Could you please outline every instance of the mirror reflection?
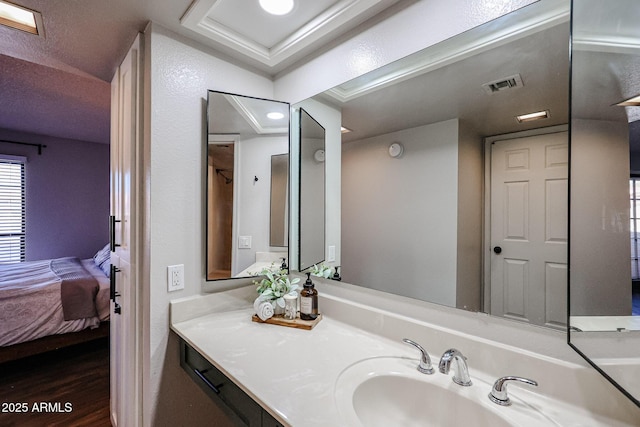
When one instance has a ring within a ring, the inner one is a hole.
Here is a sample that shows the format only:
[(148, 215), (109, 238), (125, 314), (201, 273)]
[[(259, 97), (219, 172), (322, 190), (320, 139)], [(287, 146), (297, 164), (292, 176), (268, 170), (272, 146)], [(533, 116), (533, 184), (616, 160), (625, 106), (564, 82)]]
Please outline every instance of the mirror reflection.
[(270, 211), (270, 245), (274, 247), (288, 247), (288, 200), (289, 192), (288, 188), (289, 180), (289, 154), (271, 155), (271, 188)]
[(302, 271), (325, 260), (325, 245), (325, 128), (301, 107), (299, 113), (300, 143), (300, 153), (299, 170), (300, 174), (299, 211), (299, 270)]
[[(327, 241), (327, 245), (336, 244), (336, 260), (327, 264), (339, 266), (343, 281), (396, 294), (473, 311), (478, 310), (534, 324), (564, 329), (566, 323), (567, 163), (569, 2), (543, 0), (327, 91), (301, 103), (314, 117), (320, 109), (332, 108), (338, 118), (321, 122), (329, 134), (336, 134), (342, 125), (349, 130), (339, 141), (327, 140), (327, 175), (338, 177), (342, 203), (327, 209), (327, 217), (338, 211), (339, 221), (327, 221), (327, 236), (337, 232), (337, 239)], [(542, 169), (548, 163), (561, 173), (535, 182), (517, 174), (528, 167), (529, 160)], [(544, 200), (547, 182), (554, 182), (548, 211), (534, 209), (541, 204), (528, 199), (529, 192)], [(498, 159), (508, 158), (507, 171), (496, 178)], [(542, 111), (547, 115), (538, 121), (515, 116)], [(505, 193), (492, 192), (491, 183), (501, 178)], [(547, 146), (529, 158), (523, 140), (532, 147)], [(530, 219), (537, 222), (528, 235)], [(523, 242), (534, 242), (525, 251)]]
[(570, 344), (595, 365), (636, 403), (640, 405), (640, 385), (636, 380), (640, 371), (640, 299), (638, 262), (639, 212), (640, 132), (640, 100), (624, 102), (640, 94), (640, 80), (637, 73), (640, 68), (640, 28), (637, 24), (640, 13), (640, 4), (630, 0), (611, 2), (600, 0), (574, 1), (572, 34), (571, 213)]
[(249, 276), (274, 263), (280, 265), (284, 259), (288, 260), (287, 242), (288, 212), (287, 200), (289, 131), (289, 104), (281, 102), (213, 91), (209, 91), (207, 103), (207, 173), (206, 276), (207, 280), (215, 280)]

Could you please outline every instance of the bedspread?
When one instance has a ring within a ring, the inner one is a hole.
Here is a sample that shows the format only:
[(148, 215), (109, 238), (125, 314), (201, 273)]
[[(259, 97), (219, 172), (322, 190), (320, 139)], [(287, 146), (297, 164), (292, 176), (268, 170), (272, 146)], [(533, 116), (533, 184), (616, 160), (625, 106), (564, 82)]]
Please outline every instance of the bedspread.
[[(51, 260), (42, 260), (6, 265), (0, 265), (0, 346), (5, 346), (35, 339), (49, 335), (78, 331), (89, 327), (94, 328), (98, 326), (101, 320), (108, 318), (108, 278), (96, 268), (91, 269), (87, 268), (93, 275), (102, 274), (103, 278), (99, 279), (100, 289), (96, 303), (99, 315), (73, 320), (65, 321), (61, 297), (61, 287), (62, 281), (50, 268)], [(82, 264), (87, 267), (91, 260), (83, 260)]]
[(74, 320), (84, 318), (97, 316), (95, 302), (95, 298), (99, 289), (98, 283), (92, 275), (85, 269), (77, 258), (68, 257), (51, 260), (50, 267), (53, 272), (61, 281), (61, 301), (65, 320)]

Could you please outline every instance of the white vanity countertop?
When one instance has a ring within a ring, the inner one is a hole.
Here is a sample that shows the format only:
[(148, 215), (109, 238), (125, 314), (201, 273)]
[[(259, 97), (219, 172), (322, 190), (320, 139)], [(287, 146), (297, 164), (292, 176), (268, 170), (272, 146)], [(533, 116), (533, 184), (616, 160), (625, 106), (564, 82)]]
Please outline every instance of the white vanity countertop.
[(334, 385), (342, 370), (352, 364), (363, 359), (381, 355), (416, 356), (416, 350), (355, 328), (325, 316), (311, 331), (268, 324), (252, 322), (253, 308), (240, 310), (208, 315), (172, 325), (172, 329), (281, 422), (293, 426), (337, 426), (342, 424), (334, 402)]
[[(253, 309), (251, 301), (255, 293), (255, 287), (251, 287), (179, 300), (171, 302), (171, 329), (220, 370), (284, 425), (298, 427), (340, 426), (344, 424), (334, 400), (334, 386), (342, 371), (354, 363), (377, 356), (409, 357), (418, 361), (418, 351), (396, 339), (346, 322), (338, 312), (346, 307), (363, 322), (394, 328), (400, 337), (404, 335), (421, 343), (429, 350), (435, 367), (438, 361), (430, 349), (428, 342), (439, 351), (436, 341), (441, 338), (447, 345), (458, 348), (468, 356), (471, 376), (491, 384), (498, 376), (528, 374), (540, 382), (539, 393), (533, 393), (518, 387), (511, 390), (529, 404), (542, 408), (563, 425), (572, 426), (633, 426), (628, 414), (614, 420), (588, 408), (558, 400), (556, 396), (545, 396), (546, 390), (552, 394), (565, 393), (558, 389), (574, 381), (591, 389), (595, 379), (590, 377), (585, 381), (582, 367), (525, 352), (502, 364), (512, 369), (520, 369), (518, 363), (527, 363), (529, 372), (507, 372), (496, 375), (488, 366), (486, 373), (481, 370), (479, 353), (487, 353), (487, 345), (496, 345), (482, 340), (475, 343), (471, 340), (457, 341), (447, 331), (431, 329), (422, 334), (423, 324), (406, 317), (371, 309), (371, 318), (366, 320), (368, 310), (361, 305), (350, 308), (350, 303), (336, 301), (337, 308), (331, 305), (334, 298), (322, 301), (327, 312), (336, 314), (325, 316), (312, 331), (252, 322)], [(629, 411), (621, 395), (619, 400), (610, 396), (604, 401), (615, 401), (614, 413)], [(499, 349), (503, 358), (507, 354), (514, 349)], [(558, 372), (566, 374), (566, 380), (558, 377)]]

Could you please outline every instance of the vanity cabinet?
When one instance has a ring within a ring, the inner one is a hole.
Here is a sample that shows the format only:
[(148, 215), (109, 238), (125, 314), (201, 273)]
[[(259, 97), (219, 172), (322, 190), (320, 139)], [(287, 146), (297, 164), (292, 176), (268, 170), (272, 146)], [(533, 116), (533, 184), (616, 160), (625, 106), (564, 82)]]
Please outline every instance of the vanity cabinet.
[(229, 415), (238, 426), (257, 427), (285, 427), (273, 417), (234, 383), (181, 338), (180, 343), (180, 361), (182, 367), (186, 372), (200, 387), (206, 393)]

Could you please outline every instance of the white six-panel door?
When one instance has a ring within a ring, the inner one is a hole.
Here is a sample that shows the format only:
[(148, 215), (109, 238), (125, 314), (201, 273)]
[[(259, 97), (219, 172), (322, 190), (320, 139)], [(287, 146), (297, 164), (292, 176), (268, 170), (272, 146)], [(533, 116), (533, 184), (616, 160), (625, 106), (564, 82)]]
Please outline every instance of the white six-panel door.
[(567, 284), (568, 190), (568, 132), (554, 133), (492, 142), (491, 148), (491, 242), (491, 314), (510, 318), (534, 324), (560, 328), (566, 324)]

